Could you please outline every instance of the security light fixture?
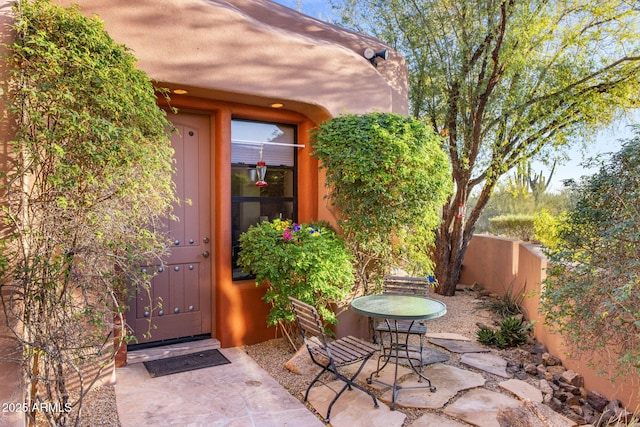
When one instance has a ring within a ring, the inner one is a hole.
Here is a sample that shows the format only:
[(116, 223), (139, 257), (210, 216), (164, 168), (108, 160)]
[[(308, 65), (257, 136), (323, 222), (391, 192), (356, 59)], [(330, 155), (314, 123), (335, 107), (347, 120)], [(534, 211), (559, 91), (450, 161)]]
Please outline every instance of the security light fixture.
[(383, 60), (387, 60), (389, 54), (387, 49), (382, 50), (377, 52), (370, 48), (366, 48), (364, 51), (363, 56), (371, 62), (371, 64), (377, 67), (377, 58), (382, 58)]

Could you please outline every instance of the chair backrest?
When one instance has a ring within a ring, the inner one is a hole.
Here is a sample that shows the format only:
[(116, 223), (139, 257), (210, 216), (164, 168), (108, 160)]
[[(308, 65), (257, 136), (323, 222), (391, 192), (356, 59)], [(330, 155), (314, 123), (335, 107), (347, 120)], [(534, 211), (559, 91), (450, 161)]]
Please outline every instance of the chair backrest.
[(383, 279), (383, 293), (387, 294), (406, 295), (413, 295), (427, 297), (429, 293), (433, 280), (430, 278), (403, 276), (385, 276)]
[(311, 337), (317, 337), (320, 341), (322, 346), (326, 348), (327, 341), (321, 318), (315, 307), (298, 300), (290, 296), (289, 298), (296, 317), (296, 319), (302, 335), (306, 344)]

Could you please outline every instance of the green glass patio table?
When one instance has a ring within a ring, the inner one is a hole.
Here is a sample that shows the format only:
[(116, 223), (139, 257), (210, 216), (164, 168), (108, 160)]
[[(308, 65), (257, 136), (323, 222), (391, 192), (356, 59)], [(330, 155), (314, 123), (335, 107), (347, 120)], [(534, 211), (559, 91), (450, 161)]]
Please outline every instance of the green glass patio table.
[[(378, 294), (355, 298), (351, 303), (351, 307), (356, 313), (373, 318), (385, 319), (391, 339), (389, 348), (384, 347), (380, 358), (385, 358), (385, 363), (380, 367), (379, 361), (377, 370), (371, 373), (366, 382), (370, 384), (374, 381), (393, 388), (391, 409), (394, 409), (398, 393), (401, 389), (429, 388), (431, 392), (436, 392), (436, 387), (432, 385), (430, 380), (416, 369), (409, 354), (409, 333), (404, 341), (400, 343), (399, 334), (412, 328), (414, 322), (432, 319), (443, 316), (446, 312), (446, 305), (438, 300), (419, 296), (386, 294)], [(398, 384), (398, 361), (401, 352), (404, 352), (411, 368), (418, 376), (420, 382), (424, 379), (428, 383), (425, 385), (409, 387), (404, 387)], [(395, 354), (395, 368), (393, 385), (374, 378), (374, 375), (379, 378), (379, 373), (388, 363)], [(411, 321), (407, 328), (398, 327), (398, 321)]]

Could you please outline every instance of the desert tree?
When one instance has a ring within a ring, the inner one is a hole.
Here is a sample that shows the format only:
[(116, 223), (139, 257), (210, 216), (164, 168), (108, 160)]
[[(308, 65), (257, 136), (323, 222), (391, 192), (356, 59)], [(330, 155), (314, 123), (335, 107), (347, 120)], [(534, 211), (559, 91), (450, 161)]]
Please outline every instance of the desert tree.
[[(414, 116), (425, 120), (438, 132), (447, 136), (446, 149), (450, 159), (455, 190), (443, 206), (434, 255), (439, 294), (452, 295), (460, 277), (463, 258), (477, 220), (489, 200), (500, 177), (527, 159), (547, 155), (554, 150), (591, 137), (595, 132), (638, 105), (640, 66), (638, 27), (640, 13), (634, 1), (604, 2), (596, 0), (346, 0), (341, 5), (345, 24), (370, 33), (386, 41), (406, 58), (409, 70), (410, 108)], [(477, 195), (475, 205), (469, 204), (471, 194)]]

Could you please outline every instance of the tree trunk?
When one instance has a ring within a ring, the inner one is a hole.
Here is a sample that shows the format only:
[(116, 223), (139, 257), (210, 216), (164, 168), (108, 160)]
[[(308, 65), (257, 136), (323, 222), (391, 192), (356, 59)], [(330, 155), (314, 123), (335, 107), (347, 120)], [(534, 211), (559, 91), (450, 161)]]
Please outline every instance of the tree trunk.
[(451, 231), (444, 220), (437, 235), (435, 251), (436, 259), (435, 273), (438, 284), (435, 291), (440, 295), (453, 296), (460, 278), (462, 269), (462, 263), (468, 242), (464, 237), (463, 223), (462, 218), (456, 218), (453, 224)]
[(474, 231), (476, 222), (487, 203), (494, 188), (495, 182), (485, 183), (485, 184), (477, 201), (471, 212), (467, 216), (465, 204), (468, 196), (468, 192), (459, 191), (455, 194), (451, 202), (443, 208), (442, 221), (436, 233), (436, 237), (434, 257), (436, 265), (435, 272), (437, 283), (436, 292), (441, 295), (448, 296), (453, 296), (460, 279), (462, 271), (462, 265), (465, 253)]

